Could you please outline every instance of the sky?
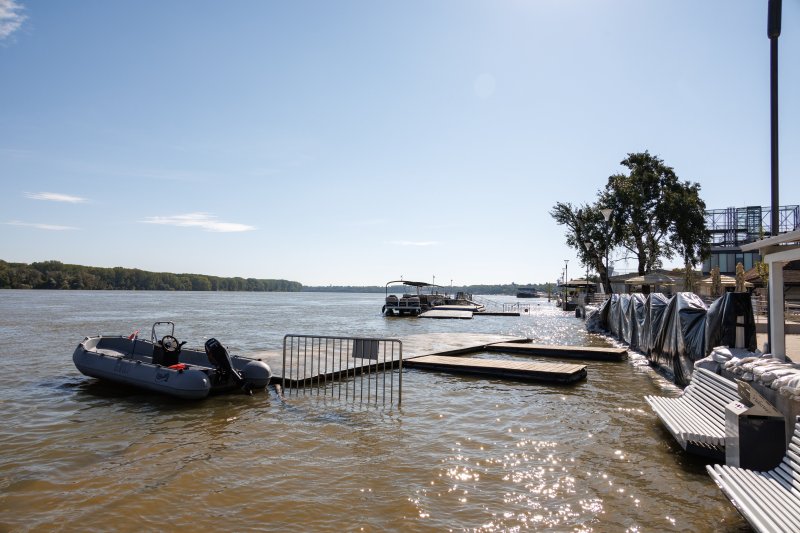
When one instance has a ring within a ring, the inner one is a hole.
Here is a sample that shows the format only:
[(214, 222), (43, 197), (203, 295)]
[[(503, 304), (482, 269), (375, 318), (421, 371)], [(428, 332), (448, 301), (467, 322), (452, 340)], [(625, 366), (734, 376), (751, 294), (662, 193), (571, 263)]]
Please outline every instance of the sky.
[[(701, 196), (709, 209), (770, 204), (770, 118), (767, 0), (643, 0), (331, 1), (75, 0), (71, 2), (0, 0), (0, 259), (11, 262), (57, 261), (94, 266), (138, 268), (151, 271), (287, 279), (310, 285), (380, 285), (399, 278), (457, 285), (556, 282), (567, 263), (569, 279), (586, 273), (565, 239), (565, 230), (548, 214), (557, 202), (591, 203), (628, 153), (647, 150), (663, 159), (681, 179), (701, 184)], [(800, 0), (784, 0), (779, 52), (780, 204), (800, 204)], [(636, 268), (620, 260), (618, 270)]]

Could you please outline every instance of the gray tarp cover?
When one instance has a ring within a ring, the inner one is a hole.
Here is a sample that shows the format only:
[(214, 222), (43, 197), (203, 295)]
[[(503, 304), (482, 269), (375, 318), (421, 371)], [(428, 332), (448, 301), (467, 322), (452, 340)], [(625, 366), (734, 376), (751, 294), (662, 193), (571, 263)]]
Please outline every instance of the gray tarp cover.
[(631, 337), (632, 329), (630, 311), (631, 298), (630, 294), (620, 294), (620, 318), (621, 330), (620, 339), (627, 344), (631, 345)]
[(655, 356), (655, 362), (666, 369), (671, 370), (674, 376), (675, 383), (685, 387), (690, 382), (694, 366), (694, 362), (705, 357), (705, 323), (707, 308), (702, 299), (694, 293), (684, 292), (679, 292), (671, 298), (667, 307), (662, 326), (652, 345), (651, 356)]
[(669, 299), (663, 293), (650, 293), (647, 297), (645, 307), (645, 324), (643, 332), (640, 338), (640, 351), (648, 356), (650, 362), (655, 363), (656, 360), (652, 353), (653, 342), (657, 337), (662, 325), (665, 312), (669, 303)]
[(646, 355), (651, 363), (656, 364), (673, 373), (676, 384), (685, 385), (690, 381), (695, 361), (703, 358), (716, 346), (735, 346), (736, 317), (743, 317), (745, 348), (755, 352), (756, 342), (755, 325), (750, 296), (743, 293), (727, 293), (707, 308), (700, 297), (692, 293), (678, 293), (669, 299), (663, 293), (652, 293), (646, 296), (636, 293), (630, 295), (624, 294), (613, 294), (599, 309), (600, 327)]
[(641, 350), (642, 342), (642, 337), (645, 325), (646, 299), (645, 295), (641, 293), (632, 293), (629, 310), (631, 333), (629, 345), (633, 348)]
[(737, 317), (742, 317), (741, 322), (744, 335), (744, 343), (742, 347), (752, 352), (756, 350), (757, 344), (754, 318), (751, 298), (748, 293), (739, 293), (727, 292), (708, 307), (706, 322), (705, 341), (706, 350), (708, 354), (714, 347), (721, 346), (732, 347), (736, 345), (736, 333)]
[(620, 294), (612, 294), (610, 300), (610, 304), (608, 320), (608, 328), (611, 333), (618, 338), (621, 338), (620, 331), (621, 333), (620, 324)]
[(609, 328), (609, 320), (611, 303), (611, 298), (607, 298), (600, 307), (598, 311), (599, 317), (599, 327), (606, 331), (610, 331)]

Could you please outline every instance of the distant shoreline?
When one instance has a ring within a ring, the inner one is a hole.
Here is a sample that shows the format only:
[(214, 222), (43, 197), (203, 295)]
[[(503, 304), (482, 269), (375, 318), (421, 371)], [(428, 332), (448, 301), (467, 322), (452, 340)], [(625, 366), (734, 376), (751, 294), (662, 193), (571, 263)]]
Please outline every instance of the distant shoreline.
[[(41, 290), (145, 290), (190, 292), (194, 291), (207, 292), (317, 292), (340, 293), (384, 293), (386, 286), (357, 286), (347, 285), (305, 286), (299, 282), (280, 279), (265, 279), (213, 276), (205, 274), (153, 272), (133, 268), (117, 267), (95, 267), (62, 263), (58, 261), (49, 261), (28, 263), (13, 263), (0, 260), (0, 289)], [(441, 287), (440, 289), (451, 293), (464, 292), (472, 294), (503, 295), (516, 295), (520, 287), (531, 288), (546, 293), (549, 285), (545, 283), (511, 284), (481, 284), (462, 286)]]

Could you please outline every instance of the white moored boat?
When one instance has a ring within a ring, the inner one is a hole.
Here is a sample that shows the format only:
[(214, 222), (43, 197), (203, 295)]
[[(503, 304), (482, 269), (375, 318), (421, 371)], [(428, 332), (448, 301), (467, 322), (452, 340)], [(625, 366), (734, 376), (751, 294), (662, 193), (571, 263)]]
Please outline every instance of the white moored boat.
[[(472, 295), (460, 291), (455, 298), (451, 298), (445, 291), (444, 287), (425, 282), (401, 280), (387, 282), (386, 289), (385, 302), (381, 313), (386, 316), (417, 316), (435, 308), (439, 310), (454, 310), (476, 312), (485, 312), (485, 305), (472, 301)], [(416, 293), (406, 293), (399, 297), (392, 293), (401, 286), (416, 288)]]
[[(138, 339), (136, 334), (129, 336), (98, 336), (86, 337), (78, 346), (73, 355), (73, 361), (78, 370), (87, 376), (141, 388), (182, 398), (193, 399), (206, 398), (210, 393), (224, 392), (240, 389), (248, 392), (254, 389), (264, 388), (269, 384), (272, 374), (268, 365), (264, 361), (238, 356), (231, 356), (223, 345), (213, 338), (205, 342), (204, 351), (183, 348), (185, 342), (179, 342), (174, 335), (174, 322), (157, 322), (153, 325), (150, 341)], [(160, 338), (156, 334), (156, 326), (171, 325), (171, 333)]]

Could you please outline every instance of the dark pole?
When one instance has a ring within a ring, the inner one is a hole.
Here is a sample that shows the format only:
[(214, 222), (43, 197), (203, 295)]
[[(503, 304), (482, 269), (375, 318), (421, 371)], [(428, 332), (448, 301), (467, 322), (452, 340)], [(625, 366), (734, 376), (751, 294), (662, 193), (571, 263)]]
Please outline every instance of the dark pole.
[[(778, 114), (778, 39), (781, 29), (781, 16), (782, 0), (768, 0), (768, 37), (770, 41), (770, 111), (771, 135), (771, 235), (776, 236), (779, 231), (779, 203)], [(768, 350), (771, 351), (772, 342), (771, 333), (771, 322), (773, 318), (771, 314), (771, 308), (768, 307)], [(769, 302), (769, 284), (767, 301)], [(768, 284), (775, 283), (771, 279)]]
[(782, 0), (768, 0), (768, 36), (770, 40), (770, 104), (771, 142), (771, 236), (779, 234), (779, 162), (778, 117), (778, 40), (781, 30), (781, 16)]

